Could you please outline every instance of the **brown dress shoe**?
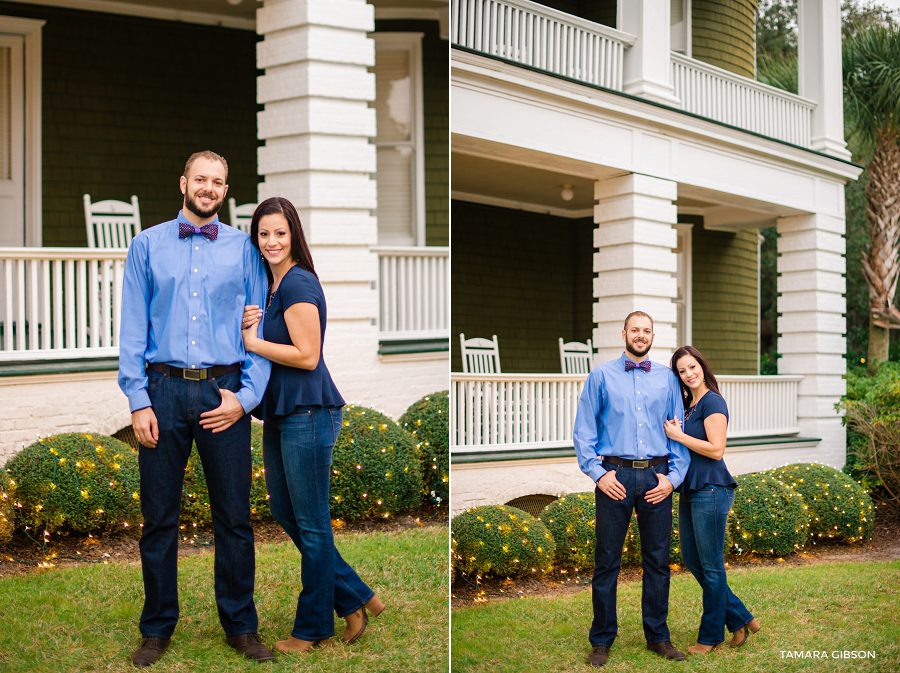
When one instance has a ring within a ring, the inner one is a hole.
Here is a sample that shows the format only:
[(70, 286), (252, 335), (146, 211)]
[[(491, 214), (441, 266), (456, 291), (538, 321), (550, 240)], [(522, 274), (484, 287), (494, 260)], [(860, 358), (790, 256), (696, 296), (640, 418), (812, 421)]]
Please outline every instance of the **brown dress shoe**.
[(647, 649), (667, 659), (681, 661), (686, 659), (686, 655), (675, 648), (669, 640), (661, 643), (649, 644), (647, 645)]
[(608, 646), (594, 646), (590, 655), (585, 659), (585, 663), (595, 667), (602, 667), (608, 661), (610, 649)]
[(688, 647), (686, 651), (687, 653), (692, 655), (697, 654), (707, 654), (719, 648), (721, 643), (714, 645), (706, 645), (698, 643)]
[(748, 624), (734, 632), (732, 637), (728, 644), (731, 647), (739, 647), (745, 644), (751, 633), (755, 633), (761, 629), (761, 626), (754, 617)]
[(249, 659), (255, 660), (258, 663), (270, 662), (275, 660), (274, 653), (261, 642), (257, 634), (253, 633), (226, 637), (226, 643)]
[(141, 646), (132, 654), (132, 662), (135, 667), (144, 667), (149, 666), (158, 661), (172, 640), (155, 637), (145, 637), (142, 642)]

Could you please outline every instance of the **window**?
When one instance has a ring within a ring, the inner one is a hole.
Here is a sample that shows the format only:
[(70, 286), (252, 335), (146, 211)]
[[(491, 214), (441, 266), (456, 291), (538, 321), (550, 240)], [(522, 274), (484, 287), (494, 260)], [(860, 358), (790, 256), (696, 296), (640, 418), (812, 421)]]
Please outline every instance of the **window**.
[(371, 71), (376, 75), (376, 99), (372, 105), (376, 111), (377, 134), (373, 143), (377, 146), (377, 214), (380, 245), (405, 246), (420, 246), (425, 244), (424, 161), (421, 49), (422, 33), (375, 33), (376, 62)]

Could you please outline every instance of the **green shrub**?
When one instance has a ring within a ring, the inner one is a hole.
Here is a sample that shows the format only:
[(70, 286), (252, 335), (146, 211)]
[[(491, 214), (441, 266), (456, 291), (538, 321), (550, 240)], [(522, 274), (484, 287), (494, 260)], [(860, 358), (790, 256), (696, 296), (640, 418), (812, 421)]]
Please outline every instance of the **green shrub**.
[(390, 418), (379, 412), (360, 406), (348, 405), (343, 408), (343, 427), (333, 451), (330, 496), (332, 518), (354, 519), (365, 517), (388, 518), (401, 511), (414, 508), (421, 503), (422, 483), (422, 469), (412, 437)]
[(77, 433), (69, 433), (44, 438), (27, 447), (7, 462), (8, 477), (14, 483), (18, 504), (17, 523), (36, 530), (110, 533), (141, 523), (137, 453), (121, 441), (104, 435)]
[(751, 552), (764, 555), (783, 556), (805, 546), (809, 531), (809, 516), (803, 496), (770, 474), (752, 473), (734, 477), (738, 484), (731, 516), (728, 524), (733, 541), (733, 550), (739, 554)]
[(803, 496), (810, 516), (809, 534), (812, 539), (835, 539), (851, 543), (869, 538), (874, 528), (874, 507), (871, 499), (864, 489), (846, 474), (830, 466), (811, 463), (799, 463), (786, 466), (767, 472), (788, 485)]
[[(212, 517), (207, 484), (199, 454), (194, 443), (185, 471), (181, 512), (180, 518), (183, 524), (205, 525), (211, 523)], [(253, 422), (251, 426), (251, 444), (250, 448), (252, 464), (250, 504), (251, 508), (251, 519), (260, 520), (270, 518), (271, 514), (269, 509), (264, 477), (262, 442), (263, 424)]]
[(549, 504), (540, 514), (540, 518), (554, 539), (555, 547), (555, 563), (563, 567), (580, 569), (591, 568), (594, 563), (595, 537), (595, 498), (593, 492), (575, 492), (563, 496)]
[(0, 471), (0, 549), (9, 542), (15, 529), (15, 517), (13, 510), (15, 499), (15, 486), (9, 482), (8, 474), (4, 471)]
[(461, 575), (496, 576), (519, 576), (545, 572), (551, 568), (555, 550), (554, 538), (543, 523), (522, 510), (508, 506), (487, 505), (468, 510), (455, 517), (451, 523), (453, 570)]
[(413, 436), (417, 442), (423, 470), (423, 492), (433, 502), (439, 504), (448, 502), (449, 490), (449, 396), (448, 391), (441, 391), (424, 397), (410, 406), (399, 420), (400, 426)]
[(847, 374), (847, 393), (840, 405), (845, 411), (844, 421), (847, 427), (848, 462), (854, 470), (853, 477), (884, 488), (891, 498), (900, 498), (900, 362), (886, 362), (878, 365), (874, 374), (859, 368), (850, 369)]

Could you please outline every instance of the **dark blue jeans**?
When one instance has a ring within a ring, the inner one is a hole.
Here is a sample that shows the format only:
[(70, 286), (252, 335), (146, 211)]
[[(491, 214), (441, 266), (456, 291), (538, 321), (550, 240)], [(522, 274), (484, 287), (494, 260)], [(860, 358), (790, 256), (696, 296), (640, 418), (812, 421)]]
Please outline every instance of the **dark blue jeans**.
[(375, 595), (340, 555), (334, 544), (329, 505), (330, 470), (333, 447), (341, 430), (342, 412), (341, 408), (300, 407), (288, 416), (272, 416), (266, 419), (263, 444), (266, 483), (272, 515), (294, 542), (301, 554), (301, 587), (292, 636), (305, 641), (318, 641), (334, 636), (333, 609), (341, 618), (358, 610)]
[(146, 601), (139, 622), (143, 637), (171, 638), (179, 615), (177, 588), (177, 555), (180, 511), (185, 469), (194, 440), (204, 469), (210, 500), (215, 538), (215, 594), (220, 622), (228, 636), (256, 633), (258, 622), (253, 597), (255, 565), (253, 532), (250, 522), (249, 498), (251, 481), (250, 417), (246, 414), (225, 431), (215, 434), (199, 425), (201, 413), (218, 407), (221, 402), (220, 387), (235, 392), (240, 389), (240, 371), (205, 381), (189, 381), (148, 370), (148, 392), (159, 426), (159, 439), (155, 449), (140, 445), (139, 454), (141, 508), (144, 520), (140, 547)]
[(679, 513), (679, 531), (683, 561), (703, 589), (703, 611), (697, 639), (698, 644), (715, 645), (723, 641), (724, 627), (733, 633), (754, 619), (741, 601), (728, 587), (724, 562), (724, 542), (727, 517), (734, 500), (734, 490), (724, 486), (708, 485), (700, 490), (687, 490), (680, 496)]
[(648, 645), (671, 640), (667, 622), (670, 577), (669, 552), (672, 524), (671, 495), (659, 504), (651, 504), (644, 499), (645, 494), (659, 484), (657, 473), (668, 474), (667, 463), (644, 469), (620, 467), (604, 461), (603, 468), (616, 471), (616, 477), (626, 490), (626, 497), (622, 500), (613, 500), (595, 487), (596, 516), (595, 531), (596, 538), (594, 571), (592, 585), (593, 620), (589, 635), (591, 646), (612, 646), (617, 634), (616, 589), (625, 539), (633, 509), (636, 513), (641, 543), (643, 572), (642, 601), (643, 630)]

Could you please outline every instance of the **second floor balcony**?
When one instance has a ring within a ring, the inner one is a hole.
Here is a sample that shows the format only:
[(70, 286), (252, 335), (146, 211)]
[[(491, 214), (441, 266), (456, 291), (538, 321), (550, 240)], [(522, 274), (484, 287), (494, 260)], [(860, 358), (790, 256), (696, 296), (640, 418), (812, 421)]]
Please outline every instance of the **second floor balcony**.
[[(452, 46), (592, 86), (629, 94), (628, 80), (635, 75), (628, 68), (629, 51), (638, 49), (640, 35), (625, 32), (527, 0), (451, 0)], [(661, 77), (668, 93), (665, 98), (646, 97), (700, 117), (805, 148), (817, 149), (814, 134), (816, 102), (670, 50), (668, 44), (643, 46), (642, 62), (648, 62), (647, 54), (664, 48), (666, 53), (654, 56), (662, 66), (645, 78)], [(635, 87), (635, 95), (644, 95)]]

